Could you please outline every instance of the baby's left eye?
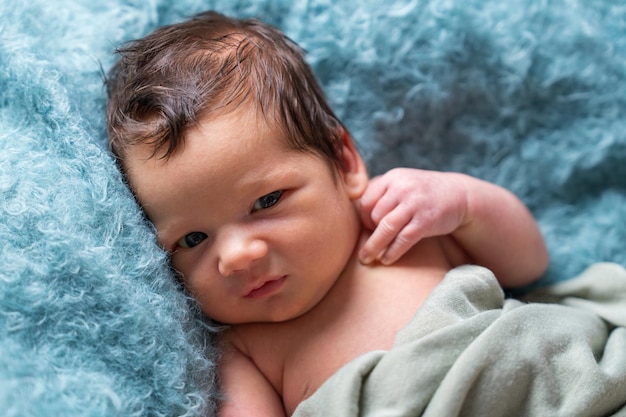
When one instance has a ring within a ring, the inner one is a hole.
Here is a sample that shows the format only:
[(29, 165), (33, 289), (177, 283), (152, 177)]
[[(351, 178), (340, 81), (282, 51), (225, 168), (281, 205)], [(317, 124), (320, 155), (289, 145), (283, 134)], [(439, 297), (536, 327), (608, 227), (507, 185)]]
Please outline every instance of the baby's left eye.
[(271, 207), (275, 205), (280, 199), (282, 197), (283, 191), (279, 190), (270, 193), (259, 198), (255, 203), (252, 210), (253, 212), (256, 211), (266, 209)]

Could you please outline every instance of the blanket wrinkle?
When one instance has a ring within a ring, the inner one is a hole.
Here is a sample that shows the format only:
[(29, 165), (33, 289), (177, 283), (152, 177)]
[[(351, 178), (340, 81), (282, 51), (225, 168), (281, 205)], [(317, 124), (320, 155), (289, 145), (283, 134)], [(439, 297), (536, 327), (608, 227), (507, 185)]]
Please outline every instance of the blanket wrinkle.
[[(492, 279), (487, 279), (481, 274), (472, 274), (473, 270), (472, 266), (466, 265), (452, 270), (445, 276), (448, 282), (455, 281), (459, 287), (460, 291), (449, 294), (436, 289), (429, 296), (425, 302), (425, 306), (419, 310), (422, 326), (408, 326), (401, 330), (396, 337), (394, 345), (398, 345), (410, 342), (446, 326), (461, 322), (475, 315), (480, 309), (489, 308), (497, 309), (501, 304), (504, 298), (504, 294), (500, 286)], [(466, 274), (471, 274), (475, 281), (468, 280)]]
[[(603, 262), (591, 265), (576, 281), (564, 281), (546, 288), (536, 290), (524, 298), (526, 301), (558, 303), (590, 311), (596, 314), (615, 326), (626, 327), (626, 281), (620, 278), (623, 273), (623, 267), (613, 263)], [(597, 271), (605, 276), (603, 280), (594, 279)]]
[(597, 263), (572, 280), (533, 292), (522, 300), (504, 298), (493, 272), (479, 266), (464, 266), (451, 270), (425, 302), (409, 325), (400, 332), (393, 348), (385, 352), (371, 352), (354, 360), (341, 369), (295, 410), (294, 417), (334, 415), (338, 417), (385, 416), (581, 416), (623, 415), (626, 410), (626, 332), (623, 311), (626, 305), (626, 270), (617, 264)]

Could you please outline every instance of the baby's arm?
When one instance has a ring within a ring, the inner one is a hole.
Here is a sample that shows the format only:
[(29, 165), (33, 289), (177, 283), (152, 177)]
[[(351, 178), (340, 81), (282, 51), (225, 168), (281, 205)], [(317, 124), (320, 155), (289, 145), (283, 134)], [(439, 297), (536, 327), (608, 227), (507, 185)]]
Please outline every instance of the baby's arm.
[(275, 417), (286, 416), (280, 397), (254, 363), (245, 355), (236, 348), (227, 344), (224, 349), (220, 364), (220, 382), (224, 398), (218, 412), (219, 417)]
[(448, 252), (454, 265), (462, 263), (474, 263), (490, 268), (498, 277), (503, 286), (520, 286), (533, 281), (544, 273), (548, 263), (548, 256), (544, 240), (533, 217), (521, 201), (510, 192), (496, 185), (462, 174), (399, 168), (373, 179), (361, 200), (361, 212), (364, 224), (374, 232), (361, 248), (360, 258), (365, 264), (377, 259), (388, 265), (397, 260), (422, 238), (437, 236), (449, 236), (447, 241), (457, 248)]

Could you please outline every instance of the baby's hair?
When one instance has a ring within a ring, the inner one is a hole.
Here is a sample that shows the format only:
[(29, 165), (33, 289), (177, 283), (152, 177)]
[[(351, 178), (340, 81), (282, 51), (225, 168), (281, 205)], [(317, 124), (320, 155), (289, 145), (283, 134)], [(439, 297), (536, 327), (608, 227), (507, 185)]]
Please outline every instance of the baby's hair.
[(341, 169), (342, 135), (346, 130), (328, 105), (322, 90), (305, 60), (303, 51), (279, 30), (256, 19), (238, 20), (208, 11), (183, 22), (159, 28), (145, 37), (128, 43), (116, 51), (120, 58), (110, 71), (106, 80), (108, 97), (107, 120), (109, 142), (112, 152), (123, 162), (126, 147), (141, 144), (154, 145), (154, 154), (168, 159), (179, 148), (187, 129), (203, 118), (231, 111), (242, 105), (254, 104), (251, 111), (260, 111), (271, 126), (281, 128), (292, 148), (317, 154)]

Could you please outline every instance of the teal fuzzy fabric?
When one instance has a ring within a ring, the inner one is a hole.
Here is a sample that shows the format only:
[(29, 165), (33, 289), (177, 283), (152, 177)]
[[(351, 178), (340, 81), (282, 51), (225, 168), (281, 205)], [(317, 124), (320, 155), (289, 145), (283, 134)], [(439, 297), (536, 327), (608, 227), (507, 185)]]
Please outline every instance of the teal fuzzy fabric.
[(108, 153), (105, 139), (103, 74), (112, 64), (116, 45), (208, 8), (241, 17), (258, 17), (277, 26), (302, 45), (333, 106), (356, 139), (373, 175), (398, 165), (465, 172), (501, 184), (523, 198), (538, 219), (552, 254), (551, 266), (542, 284), (568, 279), (595, 261), (626, 262), (626, 0), (585, 0), (386, 0), (316, 0), (148, 1), (0, 1), (0, 408), (3, 416), (211, 416), (217, 390), (214, 380), (216, 354), (211, 333), (177, 286), (150, 225), (146, 223)]

